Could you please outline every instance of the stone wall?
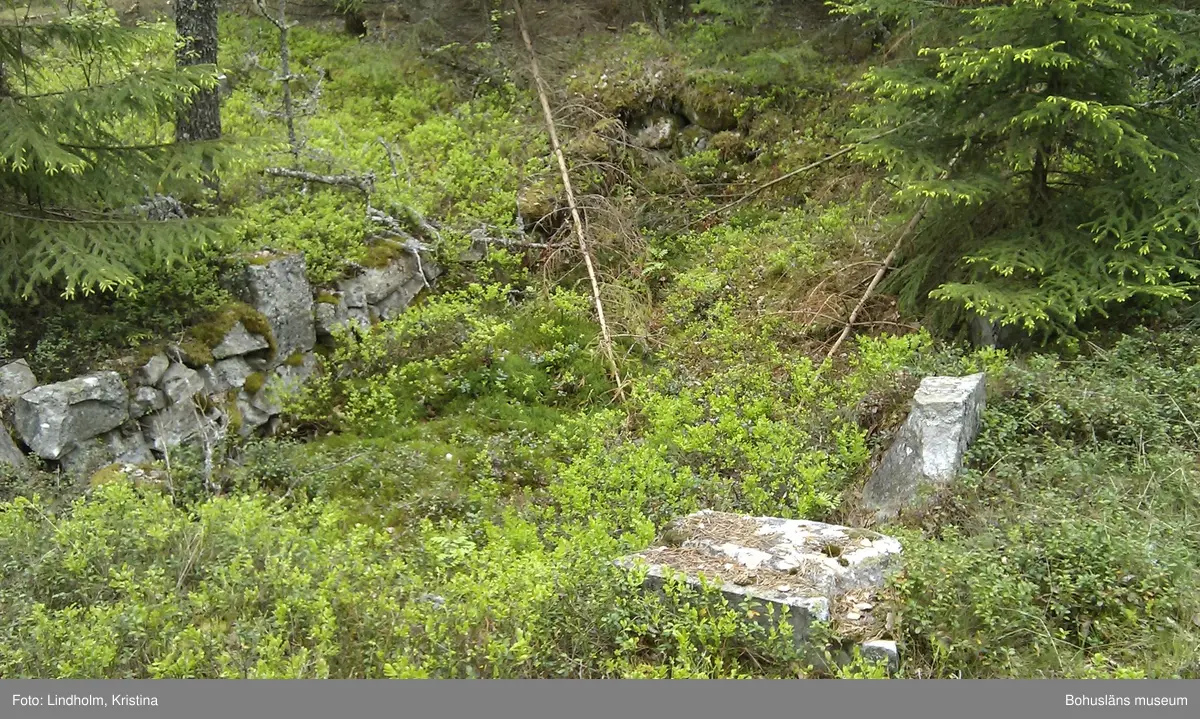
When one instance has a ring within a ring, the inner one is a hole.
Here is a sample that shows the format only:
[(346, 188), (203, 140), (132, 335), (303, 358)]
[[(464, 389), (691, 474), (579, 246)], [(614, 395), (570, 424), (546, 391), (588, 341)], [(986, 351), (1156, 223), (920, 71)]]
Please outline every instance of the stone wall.
[(40, 385), (25, 360), (17, 360), (0, 368), (0, 464), (21, 465), (30, 454), (57, 465), (66, 473), (82, 477), (114, 462), (139, 464), (161, 459), (180, 445), (213, 443), (234, 432), (244, 437), (272, 432), (281, 409), (280, 395), (302, 383), (320, 368), (315, 346), (348, 324), (363, 327), (396, 316), (436, 280), (441, 271), (431, 258), (405, 252), (383, 267), (368, 268), (327, 288), (313, 288), (307, 280), (304, 256), (263, 253), (250, 258), (237, 284), (246, 306), (244, 317), (229, 316), (209, 345), (170, 344), (146, 359), (126, 360), (117, 367), (50, 384)]

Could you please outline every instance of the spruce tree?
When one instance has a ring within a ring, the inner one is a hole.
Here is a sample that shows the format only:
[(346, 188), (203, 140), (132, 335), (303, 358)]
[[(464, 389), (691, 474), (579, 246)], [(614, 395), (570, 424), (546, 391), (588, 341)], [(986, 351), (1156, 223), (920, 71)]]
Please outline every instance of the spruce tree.
[(901, 61), (869, 70), (857, 87), (868, 97), (857, 109), (857, 140), (891, 132), (862, 146), (860, 155), (891, 170), (903, 206), (930, 202), (926, 223), (893, 280), (908, 310), (930, 309), (927, 299), (938, 300), (946, 322), (974, 313), (1003, 325), (1060, 333), (1125, 305), (1143, 308), (1188, 298), (1200, 273), (1200, 158), (1190, 116), (1172, 106), (1195, 73), (1200, 44), (1193, 16), (1156, 0), (1011, 0), (953, 3), (900, 0), (856, 0), (835, 3), (839, 11), (901, 24), (922, 46)]
[(214, 86), (215, 68), (204, 66), (174, 69), (167, 58), (162, 68), (146, 66), (154, 46), (149, 28), (123, 28), (112, 11), (98, 4), (70, 12), (56, 8), (52, 16), (32, 20), (24, 5), (7, 0), (0, 26), (0, 298), (29, 297), (51, 288), (67, 296), (134, 286), (143, 275), (166, 262), (181, 260), (198, 244), (214, 237), (215, 226), (209, 221), (168, 218), (145, 209), (154, 197), (196, 192), (204, 159), (213, 151), (202, 143), (175, 144), (171, 124), (180, 99)]

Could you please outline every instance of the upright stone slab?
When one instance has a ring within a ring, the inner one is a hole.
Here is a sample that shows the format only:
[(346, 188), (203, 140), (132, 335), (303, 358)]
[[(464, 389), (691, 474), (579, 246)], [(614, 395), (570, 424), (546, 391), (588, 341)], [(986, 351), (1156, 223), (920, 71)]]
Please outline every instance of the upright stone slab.
[[(20, 396), (38, 385), (37, 379), (24, 359), (19, 359), (13, 362), (0, 366), (0, 423), (6, 422), (12, 424), (14, 417), (14, 405)], [(0, 449), (0, 454), (6, 453), (8, 448)], [(0, 443), (4, 442), (4, 438), (0, 438)]]
[(117, 428), (128, 419), (128, 392), (119, 374), (115, 372), (102, 372), (76, 378), (63, 382), (38, 387), (23, 394), (17, 401), (15, 413), (15, 424), (22, 440), (37, 455), (48, 460), (57, 460), (83, 442)]
[(247, 267), (246, 282), (246, 301), (265, 316), (273, 334), (276, 346), (275, 363), (283, 362), (295, 352), (312, 350), (316, 342), (314, 322), (312, 289), (307, 279), (305, 261), (302, 254), (295, 254), (253, 262)]
[(924, 493), (945, 487), (956, 477), (961, 468), (965, 453), (978, 434), (986, 401), (985, 375), (981, 373), (963, 377), (929, 377), (924, 379), (915, 394), (912, 409), (894, 442), (865, 486), (862, 499), (862, 507), (873, 514), (877, 522), (895, 518), (905, 509), (918, 506)]
[(842, 606), (873, 594), (899, 562), (902, 547), (897, 540), (871, 531), (810, 521), (738, 515), (705, 510), (673, 521), (663, 533), (659, 545), (617, 560), (618, 565), (631, 569), (643, 565), (646, 571), (645, 588), (655, 591), (671, 576), (679, 576), (691, 586), (714, 586), (733, 606), (747, 602), (758, 609), (758, 620), (768, 627), (778, 621), (785, 607), (797, 646), (806, 649), (811, 623), (830, 621)]

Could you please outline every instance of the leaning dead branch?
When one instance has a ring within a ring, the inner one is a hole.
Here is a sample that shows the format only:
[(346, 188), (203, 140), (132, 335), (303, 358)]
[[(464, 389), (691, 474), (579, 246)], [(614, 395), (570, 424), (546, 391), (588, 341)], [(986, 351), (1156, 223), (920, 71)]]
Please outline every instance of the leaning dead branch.
[(616, 385), (618, 399), (624, 401), (624, 389), (614, 351), (612, 339), (606, 319), (597, 276), (570, 177), (568, 167), (557, 134), (556, 126), (538, 64), (536, 55), (527, 27), (519, 0), (512, 0), (521, 36), (530, 56), (530, 64), (552, 148), (559, 166), (575, 231), (591, 285), (594, 303), (600, 325), (602, 350), (610, 365)]
[[(849, 316), (842, 331), (826, 355), (820, 367), (826, 366), (832, 359), (852, 330), (860, 313), (868, 300), (891, 266), (904, 242), (913, 234), (929, 210), (930, 198), (927, 197), (900, 233), (889, 253), (884, 259), (869, 285)], [(939, 176), (939, 181), (947, 178), (967, 147), (965, 143), (951, 160), (944, 171)]]

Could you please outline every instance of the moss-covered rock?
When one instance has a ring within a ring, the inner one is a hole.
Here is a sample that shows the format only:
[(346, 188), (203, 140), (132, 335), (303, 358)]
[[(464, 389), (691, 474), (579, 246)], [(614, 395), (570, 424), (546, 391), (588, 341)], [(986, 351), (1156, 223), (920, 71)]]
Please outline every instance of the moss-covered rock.
[(550, 219), (559, 207), (559, 198), (556, 186), (548, 181), (540, 181), (524, 187), (518, 192), (517, 199), (518, 211), (528, 226)]
[(768, 146), (781, 143), (791, 138), (797, 129), (796, 123), (791, 115), (773, 110), (769, 110), (755, 116), (751, 122), (749, 131), (747, 136), (750, 142), (758, 146)]
[(588, 160), (596, 160), (608, 157), (609, 153), (608, 141), (600, 134), (596, 132), (587, 132), (573, 139), (566, 148), (566, 152), (570, 157)]
[(739, 123), (737, 111), (743, 100), (741, 95), (724, 83), (712, 81), (695, 81), (690, 83), (681, 90), (679, 99), (684, 114), (690, 122), (713, 132), (729, 131), (737, 128)]
[(270, 357), (274, 357), (277, 348), (271, 328), (266, 317), (255, 309), (243, 303), (235, 302), (226, 305), (209, 319), (189, 329), (178, 346), (185, 362), (194, 367), (212, 364), (215, 360), (213, 349), (219, 346), (238, 322), (250, 333), (266, 338)]
[(289, 367), (299, 367), (305, 364), (305, 353), (298, 351), (289, 356), (285, 361), (284, 364)]
[(713, 133), (698, 125), (693, 124), (684, 128), (677, 137), (675, 149), (682, 157), (705, 151), (710, 144)]
[(231, 435), (240, 436), (245, 425), (244, 417), (237, 400), (239, 390), (233, 389), (226, 394), (224, 410), (228, 418), (228, 429)]
[(742, 133), (733, 131), (718, 132), (711, 138), (710, 146), (720, 152), (722, 159), (733, 162), (742, 162), (751, 159), (753, 152), (745, 137)]

